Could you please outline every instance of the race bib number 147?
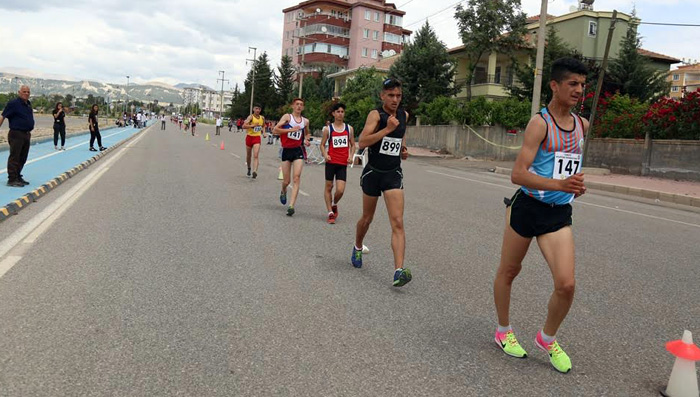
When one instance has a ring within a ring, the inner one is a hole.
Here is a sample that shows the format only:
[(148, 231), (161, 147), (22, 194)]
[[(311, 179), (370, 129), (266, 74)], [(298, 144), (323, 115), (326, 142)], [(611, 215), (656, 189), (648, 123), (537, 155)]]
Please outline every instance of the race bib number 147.
[(554, 166), (552, 178), (555, 179), (565, 179), (580, 172), (581, 166), (581, 154), (561, 152), (555, 152)]

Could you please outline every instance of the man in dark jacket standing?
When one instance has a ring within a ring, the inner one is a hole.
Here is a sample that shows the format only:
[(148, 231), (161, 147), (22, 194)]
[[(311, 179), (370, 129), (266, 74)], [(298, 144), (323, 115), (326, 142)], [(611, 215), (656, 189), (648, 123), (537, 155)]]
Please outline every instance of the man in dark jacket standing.
[(10, 147), (7, 167), (8, 175), (8, 181), (7, 185), (13, 187), (23, 187), (30, 184), (23, 179), (21, 173), (28, 156), (30, 146), (31, 132), (35, 126), (31, 102), (29, 101), (30, 93), (30, 88), (26, 85), (22, 85), (18, 91), (19, 97), (8, 102), (0, 117), (0, 127), (6, 118), (9, 120), (9, 125), (8, 142)]

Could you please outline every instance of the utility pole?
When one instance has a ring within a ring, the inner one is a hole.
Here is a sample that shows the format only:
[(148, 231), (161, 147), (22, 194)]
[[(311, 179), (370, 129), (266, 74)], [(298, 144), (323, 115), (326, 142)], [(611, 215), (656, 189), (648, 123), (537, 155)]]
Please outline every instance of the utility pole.
[(541, 5), (541, 10), (539, 20), (537, 43), (537, 48), (535, 70), (535, 77), (534, 81), (532, 102), (531, 109), (531, 116), (533, 116), (539, 111), (542, 85), (542, 75), (544, 52), (546, 33), (547, 11), (548, 0), (542, 0)]
[(249, 47), (248, 52), (249, 54), (251, 49), (254, 51), (253, 59), (246, 59), (246, 64), (247, 66), (249, 61), (252, 62), (253, 67), (252, 70), (251, 92), (250, 109), (250, 114), (252, 114), (253, 110), (254, 98), (255, 76), (256, 56), (257, 48), (253, 47)]
[(125, 108), (126, 106), (126, 111), (128, 114), (129, 93), (128, 95), (129, 82), (130, 76), (127, 75), (126, 78), (127, 78), (126, 95), (126, 103)]
[[(601, 67), (601, 71), (597, 81), (597, 85), (592, 104), (590, 120), (589, 121), (589, 128), (584, 138), (583, 159), (583, 163), (586, 164), (587, 155), (590, 139), (593, 134), (596, 114), (596, 110), (606, 72), (611, 44), (617, 20), (617, 11), (613, 9), (613, 12), (605, 48), (604, 55)], [(648, 135), (645, 141), (645, 153), (650, 153), (650, 147), (651, 141)], [(648, 161), (645, 160), (647, 170), (648, 172)], [(642, 172), (644, 176), (644, 166)]]
[(229, 81), (228, 79), (224, 79), (225, 75), (225, 71), (219, 71), (219, 74), (221, 74), (221, 78), (216, 80), (218, 81), (216, 82), (221, 81), (221, 85), (220, 112), (220, 117), (223, 117), (223, 91), (224, 81), (228, 82)]
[[(299, 37), (301, 50), (301, 59), (299, 71), (299, 91), (298, 96), (299, 98), (303, 98), (302, 94), (303, 92), (303, 84), (304, 76), (303, 71), (305, 54), (306, 50), (305, 45), (306, 40), (305, 39), (305, 34), (302, 28), (301, 36)], [(302, 40), (304, 40), (303, 44)]]

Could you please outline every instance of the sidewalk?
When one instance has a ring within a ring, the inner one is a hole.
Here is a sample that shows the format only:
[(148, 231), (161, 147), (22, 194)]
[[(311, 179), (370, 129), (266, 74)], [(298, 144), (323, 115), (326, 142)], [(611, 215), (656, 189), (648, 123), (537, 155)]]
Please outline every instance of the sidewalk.
[[(588, 170), (584, 168), (586, 187), (592, 190), (621, 194), (664, 202), (700, 208), (700, 182), (670, 180), (657, 178), (628, 175), (599, 175), (598, 169)], [(409, 154), (418, 157), (434, 162), (439, 165), (451, 168), (466, 169), (472, 169), (495, 172), (499, 174), (510, 175), (514, 162), (470, 159), (460, 159), (440, 154), (424, 148), (409, 147)]]

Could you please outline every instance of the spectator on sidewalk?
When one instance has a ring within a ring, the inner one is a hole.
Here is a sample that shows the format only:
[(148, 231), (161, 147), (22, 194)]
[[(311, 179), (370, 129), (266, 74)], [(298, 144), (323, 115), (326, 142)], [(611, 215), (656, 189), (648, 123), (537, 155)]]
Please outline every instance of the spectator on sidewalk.
[(160, 117), (161, 121), (161, 130), (165, 130), (166, 128), (166, 119), (165, 115), (161, 115)]
[(220, 135), (220, 131), (222, 126), (222, 121), (221, 116), (218, 116), (216, 120), (216, 131), (215, 135)]
[(228, 128), (229, 132), (231, 132), (233, 124), (233, 120), (230, 118), (229, 117), (228, 124)]
[(54, 142), (55, 150), (59, 150), (58, 143), (59, 135), (61, 140), (61, 145), (60, 150), (65, 150), (66, 127), (65, 124), (65, 112), (61, 102), (58, 102), (55, 107), (52, 113), (54, 120), (53, 126), (54, 134)]
[(29, 100), (30, 94), (30, 88), (26, 85), (22, 85), (18, 91), (19, 97), (12, 100), (7, 103), (0, 117), (0, 125), (1, 127), (6, 117), (9, 121), (8, 144), (10, 149), (7, 163), (8, 181), (7, 185), (13, 187), (24, 187), (30, 183), (23, 179), (21, 173), (27, 159), (30, 146), (31, 132), (34, 128), (34, 124), (33, 109)]
[(91, 135), (90, 140), (90, 151), (97, 151), (94, 147), (95, 140), (97, 140), (100, 152), (107, 148), (102, 146), (101, 135), (99, 129), (98, 120), (98, 116), (99, 108), (97, 104), (93, 104), (89, 116), (89, 126)]

